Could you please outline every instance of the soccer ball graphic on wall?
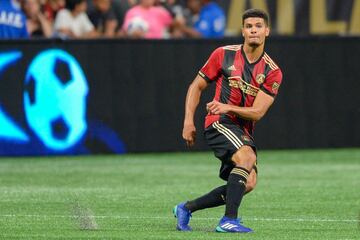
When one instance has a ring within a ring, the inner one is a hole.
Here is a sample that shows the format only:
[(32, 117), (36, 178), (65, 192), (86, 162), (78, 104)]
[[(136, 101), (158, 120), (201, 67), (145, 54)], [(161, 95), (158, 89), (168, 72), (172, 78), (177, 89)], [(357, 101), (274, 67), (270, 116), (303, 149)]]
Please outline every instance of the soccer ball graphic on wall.
[(26, 119), (30, 127), (47, 148), (59, 151), (67, 149), (75, 145), (82, 138), (86, 131), (87, 126), (86, 121), (86, 99), (88, 92), (87, 82), (84, 73), (76, 59), (66, 52), (59, 49), (50, 49), (42, 52), (34, 58), (27, 71), (25, 81), (24, 104)]

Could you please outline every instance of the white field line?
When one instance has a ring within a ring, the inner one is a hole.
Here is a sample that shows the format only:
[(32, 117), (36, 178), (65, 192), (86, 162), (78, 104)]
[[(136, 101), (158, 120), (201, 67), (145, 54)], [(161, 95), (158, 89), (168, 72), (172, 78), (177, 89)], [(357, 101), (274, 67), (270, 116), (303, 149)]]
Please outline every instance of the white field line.
[[(333, 219), (311, 218), (307, 218), (309, 219), (303, 218), (266, 218), (250, 217), (249, 217), (243, 219), (250, 221), (268, 221), (291, 222), (359, 222), (360, 224), (360, 219)], [(22, 215), (8, 214), (0, 215), (0, 218), (43, 218), (47, 219), (56, 218), (75, 218), (80, 217), (75, 215)], [(128, 216), (110, 215), (99, 215), (92, 217), (99, 219), (108, 219), (106, 218), (115, 219), (130, 219), (128, 220), (135, 219), (171, 219), (174, 217), (132, 217)], [(218, 218), (213, 218), (195, 217), (194, 220), (218, 220)]]

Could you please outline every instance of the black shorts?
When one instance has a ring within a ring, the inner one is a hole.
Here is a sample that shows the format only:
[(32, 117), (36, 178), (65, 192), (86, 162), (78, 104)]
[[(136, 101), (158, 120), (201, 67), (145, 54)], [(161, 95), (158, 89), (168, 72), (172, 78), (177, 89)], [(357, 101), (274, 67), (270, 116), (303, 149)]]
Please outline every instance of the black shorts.
[[(234, 124), (228, 123), (220, 123), (217, 121), (205, 129), (204, 135), (208, 145), (212, 148), (216, 157), (222, 161), (219, 174), (220, 179), (227, 180), (231, 171), (235, 166), (231, 159), (234, 153), (244, 145), (251, 146), (255, 153), (257, 152), (254, 140), (252, 137), (244, 133), (244, 131), (238, 126)], [(255, 163), (254, 169), (257, 173), (257, 168)]]

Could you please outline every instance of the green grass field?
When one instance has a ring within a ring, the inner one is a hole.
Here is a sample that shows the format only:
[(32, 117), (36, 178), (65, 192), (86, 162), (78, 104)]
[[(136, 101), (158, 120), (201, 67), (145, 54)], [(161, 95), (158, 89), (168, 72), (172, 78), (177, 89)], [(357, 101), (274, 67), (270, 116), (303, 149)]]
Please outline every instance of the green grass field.
[(256, 231), (252, 234), (225, 234), (212, 232), (223, 213), (223, 207), (216, 208), (194, 213), (191, 222), (194, 231), (185, 233), (175, 231), (175, 220), (171, 214), (172, 206), (184, 200), (196, 197), (223, 183), (217, 176), (219, 163), (211, 153), (136, 154), (132, 155), (113, 156), (44, 158), (0, 158), (0, 239), (7, 239), (184, 239), (347, 239), (360, 239), (360, 149), (343, 149), (339, 150), (283, 151), (263, 151), (259, 153), (259, 172), (258, 185), (255, 191), (245, 197), (240, 212), (245, 224)]

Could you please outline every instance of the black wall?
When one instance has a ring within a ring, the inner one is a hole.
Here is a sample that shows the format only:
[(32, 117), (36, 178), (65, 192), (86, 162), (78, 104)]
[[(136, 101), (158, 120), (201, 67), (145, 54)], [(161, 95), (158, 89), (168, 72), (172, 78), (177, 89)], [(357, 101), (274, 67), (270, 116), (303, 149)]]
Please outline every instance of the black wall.
[[(0, 43), (0, 52), (6, 52), (10, 50), (19, 50), (23, 52), (23, 59), (5, 74), (2, 73), (1, 87), (0, 98), (6, 110), (23, 128), (27, 128), (22, 107), (21, 93), (27, 66), (33, 57), (42, 50), (50, 48), (60, 48), (70, 53), (77, 59), (84, 70), (89, 84), (89, 94), (87, 100), (87, 118), (89, 122), (101, 122), (114, 131), (123, 141), (128, 152), (169, 151), (181, 151), (186, 148), (181, 137), (184, 109), (184, 101), (187, 88), (212, 51), (218, 46), (239, 43), (241, 39), (229, 39), (221, 41), (208, 40), (150, 41), (141, 40), (135, 41), (121, 40), (71, 41), (64, 42), (53, 40), (25, 41), (18, 42), (4, 41)], [(272, 38), (267, 42), (266, 51), (278, 64), (283, 72), (284, 78), (279, 94), (269, 112), (257, 125), (255, 131), (255, 139), (260, 149), (271, 148), (308, 148), (351, 147), (360, 146), (360, 94), (360, 73), (359, 68), (360, 38)], [(194, 150), (203, 150), (208, 149), (203, 140), (202, 134), (205, 103), (211, 100), (214, 85), (204, 93), (197, 114), (198, 141)], [(85, 136), (82, 142), (94, 153), (110, 152), (103, 142)], [(95, 135), (90, 125), (86, 136)], [(75, 146), (72, 153), (79, 153)], [(0, 148), (3, 143), (0, 138)]]

